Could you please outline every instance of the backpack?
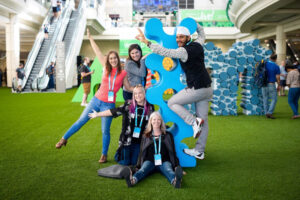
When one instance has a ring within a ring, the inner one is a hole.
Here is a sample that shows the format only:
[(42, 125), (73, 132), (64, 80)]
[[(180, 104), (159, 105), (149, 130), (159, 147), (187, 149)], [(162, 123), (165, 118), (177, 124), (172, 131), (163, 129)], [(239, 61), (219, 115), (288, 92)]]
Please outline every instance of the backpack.
[(255, 85), (259, 88), (267, 86), (268, 82), (267, 77), (267, 72), (265, 67), (266, 63), (263, 59), (262, 61), (256, 64), (254, 79), (254, 81)]

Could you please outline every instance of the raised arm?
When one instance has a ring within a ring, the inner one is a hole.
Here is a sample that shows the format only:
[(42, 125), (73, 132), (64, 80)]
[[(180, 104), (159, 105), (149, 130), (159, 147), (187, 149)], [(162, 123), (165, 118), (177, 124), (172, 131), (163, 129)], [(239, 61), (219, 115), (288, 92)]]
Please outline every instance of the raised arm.
[(146, 44), (152, 51), (154, 53), (158, 54), (162, 56), (168, 57), (181, 59), (184, 63), (187, 60), (188, 56), (187, 52), (186, 51), (183, 47), (180, 47), (176, 49), (171, 49), (165, 48), (160, 45), (156, 44), (152, 44), (151, 42), (146, 39), (144, 33), (138, 27), (139, 35), (136, 36), (136, 40), (137, 39)]
[(194, 42), (200, 43), (202, 46), (204, 44), (206, 36), (205, 35), (203, 27), (201, 26), (197, 23), (197, 30), (198, 36), (196, 40)]
[(91, 46), (93, 50), (100, 62), (103, 67), (105, 66), (106, 62), (106, 58), (102, 52), (101, 52), (99, 48), (90, 34), (89, 29), (87, 29), (87, 35), (89, 39)]

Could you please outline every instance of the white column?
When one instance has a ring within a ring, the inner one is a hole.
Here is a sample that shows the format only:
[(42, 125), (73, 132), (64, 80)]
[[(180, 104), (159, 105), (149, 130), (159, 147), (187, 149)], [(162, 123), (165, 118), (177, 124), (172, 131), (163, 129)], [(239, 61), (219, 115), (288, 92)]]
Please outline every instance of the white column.
[(63, 42), (57, 42), (56, 45), (56, 82), (56, 92), (61, 93), (65, 93), (66, 91), (66, 86), (65, 69), (65, 43)]
[(277, 63), (281, 63), (281, 61), (286, 59), (286, 35), (283, 28), (283, 25), (278, 25), (276, 28), (276, 49), (277, 59)]
[(7, 70), (7, 85), (8, 87), (12, 87), (12, 80), (16, 75), (16, 69), (19, 65), (20, 59), (20, 33), (19, 29), (18, 18), (16, 14), (11, 13), (10, 12), (9, 17), (10, 22), (6, 24), (6, 52), (7, 60), (6, 58)]

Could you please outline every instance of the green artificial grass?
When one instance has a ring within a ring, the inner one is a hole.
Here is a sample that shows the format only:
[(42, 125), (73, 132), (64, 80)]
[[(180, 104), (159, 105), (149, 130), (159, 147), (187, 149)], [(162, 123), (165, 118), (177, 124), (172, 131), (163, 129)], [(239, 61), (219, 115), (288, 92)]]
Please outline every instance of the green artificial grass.
[[(275, 112), (275, 120), (267, 119), (262, 116), (249, 116), (241, 115), (241, 108), (238, 116), (217, 116), (209, 115), (210, 132), (208, 137), (205, 160), (197, 160), (197, 167), (184, 169), (187, 173), (183, 179), (182, 188), (178, 190), (173, 188), (163, 176), (157, 173), (149, 177), (134, 187), (128, 189), (124, 180), (97, 177), (97, 169), (115, 164), (113, 156), (117, 148), (119, 134), (121, 129), (121, 117), (113, 120), (111, 128), (111, 140), (109, 152), (109, 162), (102, 165), (98, 164), (102, 146), (100, 122), (99, 118), (89, 121), (79, 132), (69, 139), (67, 146), (59, 150), (55, 149), (55, 145), (65, 132), (76, 120), (84, 109), (77, 103), (70, 103), (77, 89), (68, 90), (66, 94), (45, 93), (23, 94), (12, 94), (8, 88), (0, 88), (0, 188), (0, 199), (91, 199), (223, 199), (228, 200), (261, 199), (265, 200), (288, 199), (293, 200), (300, 199), (300, 120), (291, 120), (292, 113), (287, 101), (287, 97), (279, 97)], [(185, 141), (192, 148), (196, 140), (188, 137)]]

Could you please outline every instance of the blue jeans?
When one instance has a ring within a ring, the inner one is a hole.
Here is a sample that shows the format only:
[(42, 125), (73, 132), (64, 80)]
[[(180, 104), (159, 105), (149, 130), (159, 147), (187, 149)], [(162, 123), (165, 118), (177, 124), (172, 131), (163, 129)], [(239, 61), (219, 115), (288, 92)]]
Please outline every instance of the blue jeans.
[[(107, 103), (100, 100), (95, 97), (93, 97), (89, 104), (87, 106), (82, 113), (80, 117), (71, 127), (65, 134), (63, 138), (67, 140), (68, 139), (75, 133), (85, 124), (89, 121), (90, 118), (89, 118), (88, 114), (93, 112), (94, 109), (96, 112), (103, 111), (114, 108), (115, 107), (115, 103)], [(112, 120), (112, 117), (101, 117), (102, 140), (103, 143), (102, 152), (103, 155), (107, 155), (108, 150), (110, 141), (110, 128)]]
[(298, 110), (298, 103), (300, 96), (300, 88), (290, 88), (288, 94), (288, 102), (293, 112), (294, 116), (299, 115)]
[[(273, 112), (275, 108), (277, 100), (277, 93), (275, 84), (271, 84), (269, 83), (266, 87), (262, 87), (263, 104), (264, 108), (265, 114), (273, 114)], [(271, 100), (271, 103), (269, 103), (269, 100)]]
[(50, 89), (54, 88), (54, 75), (53, 74), (49, 75), (48, 89), (49, 88)]
[(175, 177), (175, 172), (173, 171), (172, 164), (168, 161), (162, 163), (162, 165), (156, 166), (155, 166), (153, 162), (146, 160), (148, 161), (143, 162), (142, 166), (141, 167), (133, 176), (134, 179), (135, 177), (136, 183), (140, 181), (148, 175), (155, 170), (160, 171), (168, 180), (172, 185), (172, 183)]
[(124, 146), (121, 152), (120, 153), (120, 160), (118, 161), (117, 162), (122, 165), (136, 165), (137, 163), (139, 153), (140, 149), (140, 144), (132, 144), (128, 146)]

